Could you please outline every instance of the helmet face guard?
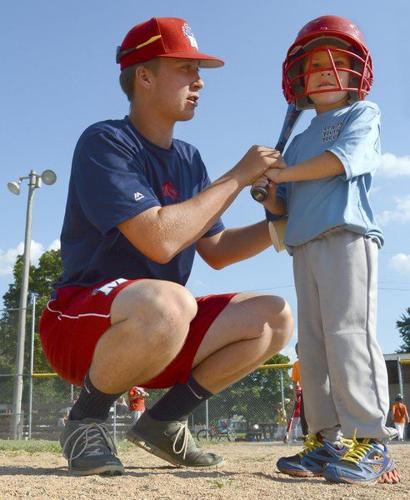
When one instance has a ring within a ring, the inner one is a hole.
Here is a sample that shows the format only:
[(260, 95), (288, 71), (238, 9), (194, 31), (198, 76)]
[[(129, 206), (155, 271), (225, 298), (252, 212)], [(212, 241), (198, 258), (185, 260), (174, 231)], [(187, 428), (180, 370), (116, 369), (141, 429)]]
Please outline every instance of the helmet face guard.
[[(345, 91), (349, 93), (348, 102), (352, 103), (358, 100), (363, 100), (369, 92), (373, 81), (373, 73), (371, 56), (363, 41), (361, 33), (350, 21), (332, 16), (324, 16), (307, 24), (301, 31), (289, 50), (283, 64), (282, 81), (283, 91), (287, 102), (295, 104), (298, 109), (307, 109), (315, 107), (309, 96), (313, 94)], [(307, 92), (308, 83), (312, 75), (324, 71), (330, 72), (333, 76), (337, 86), (333, 88)], [(315, 70), (312, 65), (312, 56), (319, 51), (327, 53), (328, 65)], [(347, 56), (350, 62), (349, 66), (344, 67), (336, 66), (334, 59), (341, 55)], [(348, 83), (343, 85), (340, 77), (342, 73), (349, 74)]]

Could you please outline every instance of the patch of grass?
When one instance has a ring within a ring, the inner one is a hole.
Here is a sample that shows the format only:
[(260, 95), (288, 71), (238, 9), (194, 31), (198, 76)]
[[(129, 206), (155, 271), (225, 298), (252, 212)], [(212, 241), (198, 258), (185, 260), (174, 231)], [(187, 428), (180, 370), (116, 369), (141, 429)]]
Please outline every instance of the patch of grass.
[(40, 440), (0, 440), (0, 451), (9, 452), (16, 452), (37, 453), (46, 452), (59, 453), (61, 452), (61, 448), (60, 444), (56, 441)]
[(119, 452), (124, 452), (133, 451), (136, 449), (136, 445), (131, 442), (126, 440), (127, 439), (124, 439), (117, 442), (117, 448)]
[(220, 478), (222, 479), (218, 479), (208, 480), (209, 484), (210, 482), (210, 487), (213, 489), (220, 489), (231, 486), (233, 482), (234, 481), (230, 478)]
[[(61, 447), (58, 441), (40, 440), (0, 440), (0, 452), (14, 452), (37, 453), (48, 452), (61, 454)], [(131, 451), (135, 449), (135, 445), (132, 443), (125, 440), (122, 440), (117, 443), (118, 450), (121, 452)]]

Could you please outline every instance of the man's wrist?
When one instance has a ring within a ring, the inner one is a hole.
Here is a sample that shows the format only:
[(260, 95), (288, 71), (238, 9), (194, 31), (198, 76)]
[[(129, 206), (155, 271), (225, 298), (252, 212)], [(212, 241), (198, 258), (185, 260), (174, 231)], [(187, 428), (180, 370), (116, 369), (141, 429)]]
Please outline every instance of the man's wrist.
[(237, 164), (223, 176), (223, 178), (232, 180), (233, 181), (237, 184), (237, 187), (241, 190), (248, 185), (247, 181), (249, 180), (243, 175), (241, 175), (241, 170), (242, 169), (238, 168), (238, 164)]

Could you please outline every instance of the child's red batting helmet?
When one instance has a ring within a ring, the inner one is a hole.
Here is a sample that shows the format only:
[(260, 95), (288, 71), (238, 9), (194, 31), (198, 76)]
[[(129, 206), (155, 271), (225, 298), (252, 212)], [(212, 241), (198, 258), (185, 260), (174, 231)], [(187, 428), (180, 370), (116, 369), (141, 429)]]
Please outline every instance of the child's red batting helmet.
[(337, 52), (347, 54), (352, 61), (351, 68), (337, 68), (340, 71), (347, 71), (350, 75), (348, 87), (341, 86), (334, 91), (345, 90), (349, 92), (349, 102), (363, 100), (369, 92), (373, 81), (372, 61), (369, 50), (365, 43), (363, 35), (357, 26), (346, 18), (335, 16), (322, 16), (307, 23), (299, 32), (294, 42), (289, 49), (283, 65), (282, 82), (284, 95), (288, 103), (295, 103), (298, 109), (305, 109), (312, 108), (313, 104), (305, 90), (305, 79), (315, 71), (310, 68), (305, 69), (304, 63), (310, 55), (320, 47), (332, 45), (332, 49), (328, 50), (330, 63), (331, 65), (328, 69), (336, 72), (336, 67), (333, 60), (333, 54)]

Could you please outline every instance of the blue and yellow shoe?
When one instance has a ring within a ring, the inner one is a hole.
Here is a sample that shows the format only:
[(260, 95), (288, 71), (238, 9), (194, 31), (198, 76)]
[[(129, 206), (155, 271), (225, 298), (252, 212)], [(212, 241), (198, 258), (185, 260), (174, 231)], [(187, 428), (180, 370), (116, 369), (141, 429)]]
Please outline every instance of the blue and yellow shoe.
[(305, 477), (322, 476), (327, 464), (339, 462), (352, 445), (352, 441), (343, 439), (340, 446), (336, 446), (330, 442), (322, 438), (320, 434), (315, 435), (313, 434), (308, 436), (304, 443), (304, 449), (299, 453), (293, 456), (280, 458), (276, 465), (280, 472), (296, 477)]
[(328, 465), (323, 474), (326, 480), (333, 482), (354, 484), (363, 483), (382, 483), (395, 484), (400, 482), (400, 476), (393, 461), (389, 455), (387, 448), (384, 444), (378, 441), (369, 439), (357, 439), (353, 438), (353, 446), (339, 462)]

